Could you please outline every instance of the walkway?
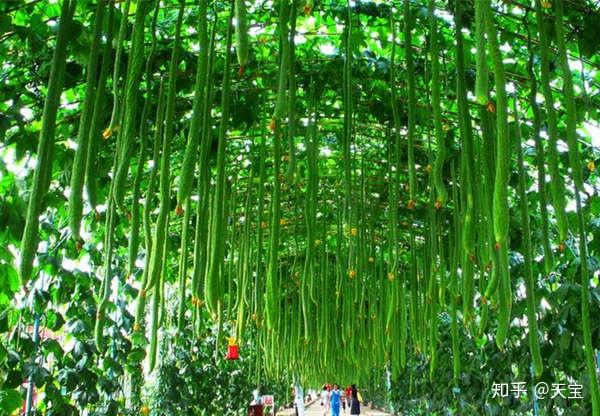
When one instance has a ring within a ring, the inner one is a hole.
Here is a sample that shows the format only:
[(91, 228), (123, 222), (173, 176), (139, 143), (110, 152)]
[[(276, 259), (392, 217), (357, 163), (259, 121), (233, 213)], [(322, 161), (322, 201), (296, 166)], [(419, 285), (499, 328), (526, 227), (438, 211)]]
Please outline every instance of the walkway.
[[(324, 409), (320, 406), (320, 402), (317, 401), (307, 407), (305, 411), (305, 416), (324, 416)], [(390, 416), (390, 414), (375, 410), (370, 409), (365, 407), (361, 407), (361, 416)], [(293, 409), (287, 409), (276, 414), (279, 416), (292, 416), (295, 414)], [(340, 416), (344, 416), (343, 410), (340, 411)], [(346, 416), (349, 416), (349, 410), (347, 410)], [(331, 415), (327, 412), (327, 416)]]

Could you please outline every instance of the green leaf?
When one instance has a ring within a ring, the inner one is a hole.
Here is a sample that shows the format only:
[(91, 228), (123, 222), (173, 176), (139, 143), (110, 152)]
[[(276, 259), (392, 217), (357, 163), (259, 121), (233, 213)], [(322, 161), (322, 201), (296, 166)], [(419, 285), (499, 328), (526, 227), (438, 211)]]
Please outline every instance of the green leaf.
[(2, 343), (0, 343), (0, 365), (3, 365), (5, 362), (8, 356), (8, 352)]
[(61, 314), (54, 310), (50, 310), (46, 312), (46, 326), (51, 330), (55, 332), (59, 330), (64, 325), (65, 321)]
[(10, 390), (0, 391), (0, 408), (9, 414), (10, 414), (20, 407), (22, 403), (22, 399), (21, 394), (16, 390), (12, 389)]
[(0, 264), (0, 275), (5, 277), (0, 283), (0, 291), (5, 291), (11, 294), (17, 292), (20, 286), (20, 280), (16, 271), (11, 265), (7, 264)]
[(53, 339), (47, 339), (42, 342), (42, 347), (46, 354), (52, 354), (57, 358), (62, 358), (64, 352), (59, 342)]
[(579, 36), (579, 45), (581, 53), (588, 58), (592, 58), (597, 53), (600, 48), (600, 42), (598, 42), (598, 28), (600, 25), (600, 13), (596, 12), (588, 12), (583, 17), (583, 29)]
[(128, 363), (133, 366), (133, 365), (138, 364), (145, 358), (146, 354), (146, 353), (145, 349), (138, 347), (136, 347), (129, 353), (127, 359), (128, 359)]
[(7, 15), (0, 15), (0, 35), (4, 34), (10, 30), (11, 22), (11, 18)]

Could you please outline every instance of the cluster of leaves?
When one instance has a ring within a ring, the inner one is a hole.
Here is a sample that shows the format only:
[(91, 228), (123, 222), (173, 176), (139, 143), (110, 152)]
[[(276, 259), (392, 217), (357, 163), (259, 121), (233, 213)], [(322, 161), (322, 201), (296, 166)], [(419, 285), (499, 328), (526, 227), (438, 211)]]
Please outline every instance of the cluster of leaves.
[[(288, 400), (288, 390), (285, 379), (266, 380), (256, 364), (260, 353), (251, 342), (243, 346), (242, 359), (234, 362), (225, 360), (222, 349), (216, 347), (216, 340), (209, 327), (200, 339), (189, 332), (179, 335), (176, 343), (164, 342), (160, 366), (153, 375), (155, 381), (146, 385), (142, 365), (146, 352), (128, 338), (134, 320), (123, 301), (119, 301), (112, 312), (108, 331), (111, 335), (109, 355), (99, 356), (90, 334), (93, 330), (96, 306), (90, 286), (95, 280), (88, 274), (61, 269), (48, 283), (47, 287), (35, 290), (29, 294), (30, 301), (20, 312), (19, 321), (0, 343), (0, 368), (1, 372), (0, 415), (9, 415), (23, 404), (22, 382), (29, 379), (35, 384), (36, 394), (44, 394), (44, 400), (37, 409), (45, 415), (76, 415), (86, 410), (93, 416), (111, 416), (121, 414), (139, 415), (142, 408), (147, 405), (153, 415), (243, 414), (255, 388)], [(40, 331), (22, 323), (39, 321)], [(132, 290), (126, 283), (121, 282), (124, 291)], [(125, 388), (131, 392), (125, 400)], [(263, 385), (257, 385), (262, 375)]]
[[(4, 339), (8, 358), (0, 363), (6, 372), (3, 388), (19, 389), (24, 380), (31, 381), (35, 386), (34, 395), (44, 394), (44, 400), (38, 409), (48, 415), (66, 415), (77, 414), (84, 409), (94, 409), (95, 415), (115, 415), (120, 403), (112, 399), (122, 387), (121, 382), (132, 351), (131, 342), (123, 335), (130, 331), (132, 319), (123, 302), (118, 303), (111, 320), (111, 354), (99, 361), (95, 345), (89, 335), (94, 323), (96, 304), (92, 291), (95, 280), (88, 274), (60, 269), (41, 286), (32, 290), (23, 300), (21, 309), (14, 311), (20, 317), (9, 335)], [(19, 393), (19, 408), (21, 404), (21, 393)], [(25, 324), (33, 321), (33, 326)]]
[[(164, 357), (156, 372), (156, 378), (148, 386), (145, 400), (152, 416), (201, 415), (223, 414), (230, 415), (245, 415), (252, 399), (254, 390), (258, 389), (261, 394), (274, 394), (279, 405), (289, 404), (289, 388), (284, 380), (267, 380), (261, 374), (261, 370), (256, 368), (256, 360), (260, 360), (259, 353), (251, 343), (243, 344), (240, 359), (235, 361), (229, 361), (225, 359), (221, 349), (216, 349), (216, 340), (209, 330), (199, 340), (187, 331), (180, 335), (176, 344), (163, 343), (161, 354)], [(258, 383), (262, 376), (262, 383)]]

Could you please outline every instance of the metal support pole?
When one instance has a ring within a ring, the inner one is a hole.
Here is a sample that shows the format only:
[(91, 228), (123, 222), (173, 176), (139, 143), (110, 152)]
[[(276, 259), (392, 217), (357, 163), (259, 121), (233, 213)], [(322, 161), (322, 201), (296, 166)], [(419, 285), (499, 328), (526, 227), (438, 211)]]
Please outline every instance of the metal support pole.
[[(34, 320), (33, 334), (34, 348), (32, 359), (31, 361), (32, 365), (32, 372), (34, 367), (37, 356), (37, 352), (39, 343), (39, 338), (40, 314), (36, 312)], [(35, 387), (35, 383), (33, 379), (33, 374), (30, 374), (28, 381), (28, 385), (26, 397), (26, 403), (25, 416), (30, 416), (32, 411), (33, 403), (33, 394)]]

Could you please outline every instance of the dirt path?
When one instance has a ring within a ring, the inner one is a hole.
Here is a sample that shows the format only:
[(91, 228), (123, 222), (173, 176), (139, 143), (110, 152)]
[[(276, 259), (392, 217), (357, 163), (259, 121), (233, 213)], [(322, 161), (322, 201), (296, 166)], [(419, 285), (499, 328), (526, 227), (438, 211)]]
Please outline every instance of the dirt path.
[[(320, 406), (320, 402), (314, 402), (313, 404), (308, 406), (305, 411), (305, 416), (330, 416), (330, 413), (325, 413), (324, 408)], [(361, 410), (361, 416), (390, 416), (390, 414), (384, 412), (373, 410), (363, 407)], [(278, 416), (294, 416), (295, 414), (293, 409), (286, 409), (286, 410), (278, 412)], [(347, 409), (345, 414), (343, 410), (340, 410), (340, 416), (349, 416), (350, 414), (349, 409)]]

